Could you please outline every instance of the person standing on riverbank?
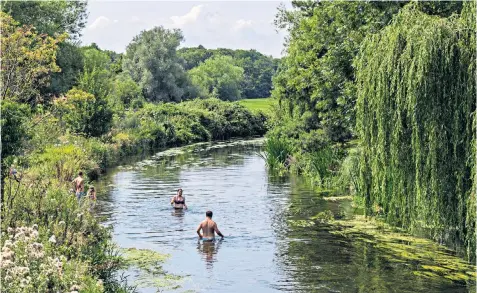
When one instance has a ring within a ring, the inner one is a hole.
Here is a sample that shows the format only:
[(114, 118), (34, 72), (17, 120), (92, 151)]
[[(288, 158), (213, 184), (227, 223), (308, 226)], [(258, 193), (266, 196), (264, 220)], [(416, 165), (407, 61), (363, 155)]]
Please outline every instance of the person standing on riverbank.
[[(211, 211), (207, 211), (206, 214), (206, 219), (200, 223), (197, 229), (197, 234), (199, 235), (199, 239), (206, 241), (213, 241), (215, 238), (215, 233), (216, 233), (223, 238), (224, 238), (223, 234), (220, 232), (218, 228), (216, 223), (212, 220), (213, 212)], [(202, 229), (202, 233), (201, 235), (201, 231)]]
[(183, 190), (180, 188), (179, 188), (176, 195), (171, 200), (171, 205), (173, 205), (175, 209), (187, 209), (187, 206), (185, 202), (185, 198), (182, 196)]
[(74, 189), (77, 199), (80, 200), (82, 196), (84, 196), (85, 195), (84, 190), (84, 185), (83, 172), (80, 171), (78, 175), (72, 182), (74, 185)]

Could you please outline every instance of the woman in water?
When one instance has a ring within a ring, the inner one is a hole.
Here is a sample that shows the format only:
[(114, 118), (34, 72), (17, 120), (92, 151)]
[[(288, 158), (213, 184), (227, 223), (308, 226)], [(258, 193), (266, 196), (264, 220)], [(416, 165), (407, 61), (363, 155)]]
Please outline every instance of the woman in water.
[(171, 205), (173, 205), (175, 209), (187, 209), (187, 207), (185, 203), (185, 199), (182, 195), (182, 190), (183, 189), (179, 188), (176, 195), (171, 200)]

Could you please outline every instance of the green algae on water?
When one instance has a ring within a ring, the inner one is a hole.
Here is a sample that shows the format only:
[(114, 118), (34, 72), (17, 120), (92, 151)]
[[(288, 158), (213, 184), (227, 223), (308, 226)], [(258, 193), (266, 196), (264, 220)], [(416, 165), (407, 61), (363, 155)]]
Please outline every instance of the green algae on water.
[(309, 219), (314, 220), (318, 220), (323, 223), (324, 222), (329, 222), (333, 220), (334, 220), (334, 215), (330, 210), (326, 210), (326, 211), (321, 212), (314, 216)]
[(476, 274), (476, 267), (472, 264), (454, 255), (454, 252), (439, 244), (427, 239), (411, 236), (404, 231), (372, 218), (367, 218), (363, 216), (356, 216), (351, 220), (335, 220), (329, 223), (338, 229), (329, 232), (356, 240), (374, 244), (378, 248), (382, 250), (383, 256), (392, 262), (404, 263), (416, 265), (413, 274), (421, 277), (430, 278), (443, 278), (452, 282), (465, 284), (475, 280)]
[(123, 251), (126, 262), (129, 266), (133, 266), (146, 271), (150, 273), (163, 273), (162, 267), (162, 263), (171, 256), (167, 254), (162, 254), (151, 250), (145, 249), (127, 248), (129, 249), (123, 249)]
[(168, 254), (164, 254), (147, 249), (128, 248), (123, 250), (125, 260), (128, 267), (136, 268), (139, 272), (139, 276), (135, 281), (135, 285), (142, 288), (149, 287), (160, 288), (177, 289), (181, 287), (179, 283), (183, 280), (184, 277), (168, 273), (163, 269), (162, 264), (171, 256)]

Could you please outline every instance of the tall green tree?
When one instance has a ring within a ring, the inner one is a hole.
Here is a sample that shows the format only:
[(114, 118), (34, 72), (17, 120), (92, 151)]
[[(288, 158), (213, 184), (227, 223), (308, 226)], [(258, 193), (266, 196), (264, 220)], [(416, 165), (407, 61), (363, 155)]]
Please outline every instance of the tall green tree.
[(191, 97), (192, 89), (186, 72), (182, 66), (181, 61), (176, 52), (177, 48), (183, 39), (181, 31), (177, 29), (169, 30), (162, 27), (156, 27), (150, 30), (144, 31), (134, 38), (127, 48), (123, 60), (123, 70), (129, 74), (133, 80), (139, 84), (143, 91), (145, 98), (150, 101), (173, 101), (177, 102)]
[(2, 11), (9, 13), (16, 20), (25, 25), (32, 25), (39, 34), (47, 34), (53, 37), (57, 34), (67, 33), (69, 36), (69, 40), (59, 44), (57, 55), (57, 64), (61, 70), (51, 75), (51, 85), (41, 87), (41, 93), (46, 99), (48, 95), (57, 95), (66, 91), (76, 84), (76, 80), (83, 66), (80, 50), (76, 43), (81, 35), (81, 31), (85, 26), (87, 19), (87, 1), (68, 1), (64, 0), (48, 1), (11, 1), (7, 0), (2, 2)]
[(85, 26), (87, 19), (87, 1), (70, 1), (64, 0), (42, 1), (6, 0), (8, 1), (2, 1), (2, 11), (9, 13), (13, 18), (21, 24), (33, 26), (38, 34), (46, 34), (52, 37), (58, 34), (68, 33), (69, 39), (59, 44), (56, 62), (61, 70), (52, 74), (50, 85), (41, 87), (41, 93), (46, 100), (49, 95), (56, 95), (67, 92), (71, 87), (76, 86), (76, 80), (81, 72), (83, 66), (81, 54), (78, 43), (82, 30)]
[(33, 25), (38, 32), (42, 34), (46, 34), (51, 35), (67, 33), (73, 39), (77, 40), (81, 35), (81, 31), (85, 26), (87, 19), (87, 1), (75, 1), (59, 0), (47, 1), (7, 0), (2, 2), (2, 11), (7, 13), (12, 16), (15, 20), (25, 25)]
[(360, 160), (360, 174), (358, 194), (364, 198), (368, 215), (374, 213), (373, 206), (380, 206), (387, 221), (407, 228), (428, 230), (435, 239), (445, 239), (464, 244), (470, 257), (475, 259), (475, 180), (475, 142), (476, 84), (475, 3), (470, 3), (462, 20), (427, 15), (419, 11), (420, 6), (413, 3), (401, 11), (389, 26), (380, 33), (368, 36), (356, 61), (358, 97), (357, 106), (357, 127), (362, 144)]
[(264, 98), (269, 97), (272, 87), (272, 77), (275, 73), (278, 66), (278, 60), (254, 50), (235, 50), (222, 48), (216, 49), (207, 49), (202, 46), (186, 48), (178, 49), (179, 56), (184, 60), (184, 67), (189, 70), (198, 66), (203, 62), (210, 58), (218, 56), (229, 56), (233, 58), (235, 63), (244, 69), (244, 78), (241, 84), (242, 92), (242, 96), (245, 98)]
[(60, 71), (55, 62), (58, 43), (64, 40), (66, 36), (62, 34), (56, 38), (38, 35), (31, 26), (20, 26), (10, 15), (1, 12), (1, 47), (0, 56), (2, 60), (1, 65), (1, 99), (12, 99), (21, 102), (25, 102), (34, 104), (40, 101), (39, 90), (41, 86), (47, 85), (50, 79), (50, 73)]
[[(66, 95), (67, 98), (71, 97), (75, 101), (81, 101), (80, 105), (89, 104), (85, 109), (91, 109), (83, 112), (89, 114), (87, 125), (80, 127), (74, 127), (75, 131), (79, 131), (89, 136), (100, 136), (109, 131), (112, 121), (113, 112), (108, 102), (112, 89), (112, 83), (113, 79), (112, 74), (109, 69), (111, 62), (109, 54), (100, 50), (92, 48), (87, 48), (83, 50), (84, 67), (83, 71), (78, 80), (78, 87), (79, 91), (76, 89), (70, 90)], [(81, 91), (91, 94), (93, 98), (84, 98), (88, 96)]]
[(52, 95), (57, 96), (62, 93), (66, 93), (70, 89), (76, 85), (79, 77), (83, 71), (84, 64), (83, 63), (83, 56), (81, 49), (77, 43), (69, 41), (58, 44), (56, 63), (61, 70), (60, 72), (55, 72), (51, 74), (51, 81), (49, 86), (41, 89), (41, 92), (43, 96)]
[(282, 60), (280, 68), (274, 80), (274, 87), (273, 96), (277, 98), (289, 117), (294, 119), (302, 120), (307, 130), (324, 129), (330, 140), (337, 142), (344, 142), (352, 137), (354, 122), (354, 105), (356, 98), (354, 83), (354, 73), (352, 62), (358, 51), (361, 42), (367, 34), (375, 33), (389, 22), (393, 14), (398, 11), (399, 3), (388, 3), (384, 6), (373, 3), (365, 2), (331, 1), (333, 2), (293, 2), (297, 8), (293, 11), (282, 10), (279, 14), (277, 20), (277, 26), (288, 29), (290, 34), (287, 44), (287, 55)]
[(220, 56), (220, 55), (209, 59), (202, 63), (198, 66), (189, 71), (193, 84), (199, 87), (203, 96), (209, 96), (211, 95), (223, 100), (237, 100), (241, 98), (241, 85), (243, 78), (244, 70), (240, 66), (234, 65), (234, 59), (229, 56)]

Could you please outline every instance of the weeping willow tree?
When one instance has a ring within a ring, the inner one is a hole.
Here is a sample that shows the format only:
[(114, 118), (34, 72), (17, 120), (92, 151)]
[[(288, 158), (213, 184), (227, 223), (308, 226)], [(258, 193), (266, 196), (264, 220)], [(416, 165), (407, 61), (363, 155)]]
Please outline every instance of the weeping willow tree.
[(377, 34), (368, 37), (364, 42), (355, 63), (357, 75), (358, 97), (356, 106), (357, 116), (357, 129), (362, 142), (362, 152), (360, 159), (359, 195), (365, 198), (367, 214), (382, 213), (388, 222), (416, 231), (426, 230), (437, 240), (451, 240), (466, 247), (468, 256), (475, 259), (475, 160), (475, 121), (476, 85), (475, 73), (476, 52), (475, 41), (475, 3), (467, 3), (460, 16), (445, 18), (423, 14), (417, 10), (415, 4), (410, 4), (398, 14), (390, 25)]

